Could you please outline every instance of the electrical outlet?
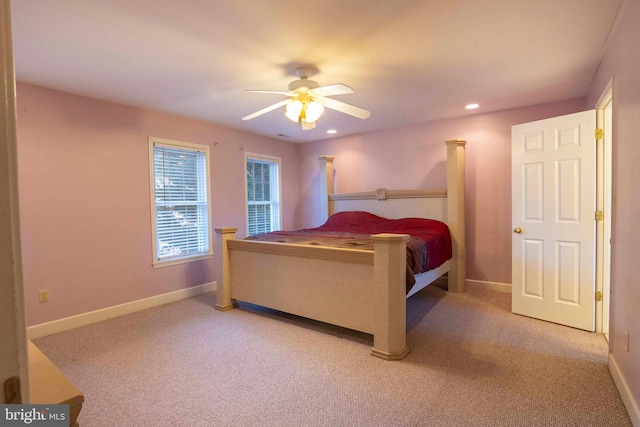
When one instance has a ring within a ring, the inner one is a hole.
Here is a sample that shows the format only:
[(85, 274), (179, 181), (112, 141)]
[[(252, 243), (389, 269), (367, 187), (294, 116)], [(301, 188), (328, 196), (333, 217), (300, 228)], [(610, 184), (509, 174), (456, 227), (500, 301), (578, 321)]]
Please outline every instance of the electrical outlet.
[(625, 335), (624, 340), (626, 351), (629, 352), (630, 350), (630, 335), (628, 331), (626, 331), (624, 335)]
[(39, 302), (41, 303), (48, 302), (49, 300), (49, 293), (48, 289), (44, 289), (46, 290), (40, 290), (39, 293)]

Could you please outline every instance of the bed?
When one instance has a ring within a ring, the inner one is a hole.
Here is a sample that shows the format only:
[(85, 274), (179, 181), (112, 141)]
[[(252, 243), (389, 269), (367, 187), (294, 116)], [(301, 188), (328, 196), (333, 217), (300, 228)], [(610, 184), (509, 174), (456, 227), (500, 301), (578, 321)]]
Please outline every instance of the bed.
[(333, 193), (333, 156), (320, 157), (320, 198), (323, 224), (333, 215), (340, 212), (363, 211), (383, 218), (429, 218), (445, 222), (450, 230), (452, 257), (441, 265), (415, 277), (416, 282), (407, 293), (407, 243), (411, 239), (409, 234), (383, 233), (370, 235), (373, 250), (269, 241), (235, 239), (236, 227), (216, 227), (216, 257), (219, 276), (216, 309), (224, 311), (237, 307), (236, 301), (242, 301), (359, 331), (373, 335), (372, 355), (388, 360), (402, 359), (410, 352), (406, 342), (406, 299), (447, 272), (449, 292), (465, 292), (464, 203), (464, 150), (466, 142), (461, 140), (450, 140), (445, 142), (447, 146), (447, 189), (443, 192), (380, 189), (355, 193)]

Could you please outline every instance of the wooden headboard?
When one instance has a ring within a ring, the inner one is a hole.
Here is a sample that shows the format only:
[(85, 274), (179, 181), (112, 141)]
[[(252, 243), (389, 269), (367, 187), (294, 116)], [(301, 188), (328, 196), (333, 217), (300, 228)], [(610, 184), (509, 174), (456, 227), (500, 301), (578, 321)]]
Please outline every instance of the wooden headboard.
[(374, 191), (354, 193), (329, 194), (329, 214), (346, 211), (362, 210), (388, 218), (404, 218), (408, 217), (431, 218), (447, 222), (447, 192), (424, 191), (418, 190), (389, 190), (382, 187)]
[(358, 210), (365, 211), (388, 218), (419, 217), (436, 219), (448, 223), (453, 242), (453, 256), (449, 273), (449, 291), (462, 292), (466, 289), (465, 213), (464, 193), (465, 189), (464, 180), (465, 159), (464, 158), (466, 141), (456, 139), (445, 141), (447, 148), (447, 190), (439, 192), (420, 190), (390, 190), (383, 188), (370, 191), (347, 193), (334, 193), (334, 179), (333, 156), (320, 156), (321, 176), (320, 194), (321, 208), (321, 221), (325, 222), (330, 215), (338, 212)]

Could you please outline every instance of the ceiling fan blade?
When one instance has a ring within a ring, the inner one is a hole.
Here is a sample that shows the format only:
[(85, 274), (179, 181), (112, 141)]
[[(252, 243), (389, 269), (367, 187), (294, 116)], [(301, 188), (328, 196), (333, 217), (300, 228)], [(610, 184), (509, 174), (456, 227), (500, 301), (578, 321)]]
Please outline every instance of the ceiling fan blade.
[(247, 116), (243, 117), (242, 120), (250, 120), (256, 117), (276, 109), (285, 105), (292, 101), (290, 100), (292, 99), (288, 99), (284, 100), (267, 107)]
[(302, 130), (310, 130), (315, 128), (316, 126), (315, 122), (308, 123), (304, 121), (301, 121), (301, 124)]
[(367, 110), (339, 101), (329, 98), (324, 98), (322, 101), (325, 107), (362, 119), (366, 119), (370, 116), (371, 112)]
[(245, 90), (245, 92), (259, 93), (278, 94), (288, 96), (292, 96), (296, 94), (293, 92), (273, 91), (261, 90)]
[(353, 89), (347, 85), (341, 84), (337, 84), (319, 87), (311, 90), (315, 93), (321, 96), (333, 96), (338, 95), (355, 93)]

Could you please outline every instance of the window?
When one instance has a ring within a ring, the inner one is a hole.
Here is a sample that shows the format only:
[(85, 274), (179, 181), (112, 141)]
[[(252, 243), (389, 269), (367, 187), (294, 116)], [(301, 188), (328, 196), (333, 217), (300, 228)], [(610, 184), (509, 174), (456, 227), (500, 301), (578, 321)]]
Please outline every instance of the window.
[(150, 151), (151, 197), (153, 249), (153, 266), (169, 265), (208, 257), (212, 254), (210, 230), (210, 207), (208, 201), (209, 161), (209, 146), (149, 137)]
[(280, 187), (280, 159), (272, 157), (265, 156), (249, 153), (245, 153), (246, 167), (247, 222), (248, 235), (279, 230), (281, 226)]

